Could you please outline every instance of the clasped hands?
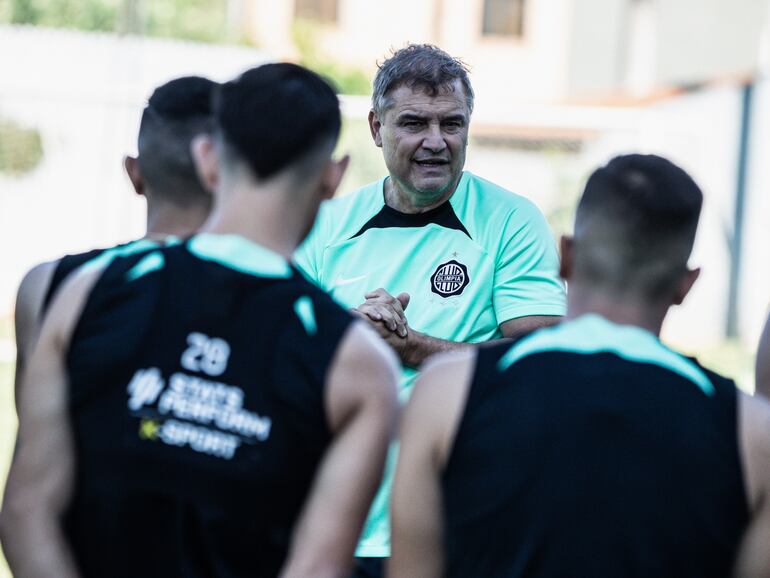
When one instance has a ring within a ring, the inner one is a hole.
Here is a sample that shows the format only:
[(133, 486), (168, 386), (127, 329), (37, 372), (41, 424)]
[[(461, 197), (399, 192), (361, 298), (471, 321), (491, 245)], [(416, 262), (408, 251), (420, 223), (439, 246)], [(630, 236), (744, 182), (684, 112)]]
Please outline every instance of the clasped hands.
[(410, 298), (409, 293), (401, 293), (395, 297), (382, 288), (364, 294), (365, 302), (352, 310), (353, 314), (367, 321), (378, 333), (399, 355), (403, 360), (405, 349), (411, 332), (405, 314)]

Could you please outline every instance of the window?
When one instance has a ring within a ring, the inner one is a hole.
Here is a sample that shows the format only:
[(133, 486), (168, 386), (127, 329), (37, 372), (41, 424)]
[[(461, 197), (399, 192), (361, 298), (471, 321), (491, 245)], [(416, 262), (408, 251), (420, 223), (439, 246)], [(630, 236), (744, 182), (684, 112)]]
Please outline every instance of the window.
[(337, 20), (337, 8), (338, 0), (295, 0), (295, 17), (300, 18), (313, 20), (328, 23), (335, 23)]
[(524, 6), (525, 0), (484, 0), (484, 8), (482, 33), (486, 36), (498, 36), (519, 37), (523, 35)]

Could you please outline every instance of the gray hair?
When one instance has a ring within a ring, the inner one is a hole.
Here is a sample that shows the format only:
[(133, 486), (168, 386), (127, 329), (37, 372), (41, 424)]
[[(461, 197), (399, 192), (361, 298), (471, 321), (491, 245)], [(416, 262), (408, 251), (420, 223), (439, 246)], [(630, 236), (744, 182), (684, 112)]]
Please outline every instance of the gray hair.
[(401, 85), (424, 90), (431, 96), (436, 96), (441, 89), (454, 90), (454, 81), (459, 79), (464, 89), (469, 114), (473, 112), (474, 94), (468, 75), (469, 69), (465, 63), (433, 45), (427, 44), (410, 44), (394, 52), (380, 65), (373, 83), (372, 108), (378, 116), (389, 108), (388, 93)]

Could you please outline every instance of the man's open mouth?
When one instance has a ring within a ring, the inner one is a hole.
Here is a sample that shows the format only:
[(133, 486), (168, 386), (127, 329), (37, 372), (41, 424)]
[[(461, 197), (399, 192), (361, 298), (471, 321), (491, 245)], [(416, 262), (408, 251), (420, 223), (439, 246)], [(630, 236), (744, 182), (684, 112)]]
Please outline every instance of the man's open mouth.
[(449, 160), (437, 159), (427, 159), (423, 160), (414, 160), (415, 163), (421, 166), (427, 167), (440, 166), (444, 165), (449, 164)]

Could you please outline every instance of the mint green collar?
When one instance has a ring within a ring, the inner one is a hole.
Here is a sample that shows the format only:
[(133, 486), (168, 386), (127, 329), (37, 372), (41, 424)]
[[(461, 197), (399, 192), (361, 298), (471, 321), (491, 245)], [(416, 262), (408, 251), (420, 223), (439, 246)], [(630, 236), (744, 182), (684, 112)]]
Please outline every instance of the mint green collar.
[(581, 354), (589, 354), (605, 352), (614, 354), (626, 360), (655, 365), (669, 370), (693, 382), (707, 395), (712, 396), (715, 392), (714, 386), (704, 372), (693, 362), (663, 345), (655, 335), (639, 327), (615, 324), (596, 314), (587, 314), (552, 327), (540, 330), (514, 344), (498, 362), (498, 369), (502, 372), (518, 361), (533, 354), (550, 351), (560, 351)]
[(239, 235), (230, 234), (226, 235), (202, 233), (191, 238), (188, 243), (189, 252), (201, 259), (218, 263), (231, 269), (244, 273), (260, 277), (277, 278), (290, 278), (293, 273), (288, 261), (282, 256)]
[[(461, 196), (459, 193), (464, 192), (468, 187), (469, 174), (463, 170), (454, 192), (449, 198), (450, 204), (452, 200)], [(377, 182), (378, 198), (381, 201), (379, 206), (386, 206), (384, 190), (385, 182), (390, 178), (390, 175), (386, 175)]]

